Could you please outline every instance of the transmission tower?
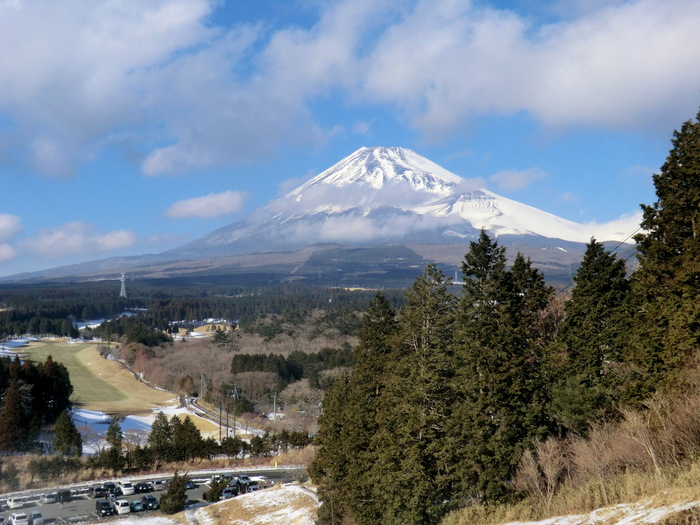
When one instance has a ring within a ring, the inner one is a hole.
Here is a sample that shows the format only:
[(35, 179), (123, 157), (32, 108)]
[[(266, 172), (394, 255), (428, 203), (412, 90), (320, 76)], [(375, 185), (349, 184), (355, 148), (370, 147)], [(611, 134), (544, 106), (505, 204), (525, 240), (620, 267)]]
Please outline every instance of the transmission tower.
[(126, 298), (127, 297), (126, 290), (126, 278), (124, 273), (121, 274), (121, 280), (120, 278), (121, 284), (120, 297)]

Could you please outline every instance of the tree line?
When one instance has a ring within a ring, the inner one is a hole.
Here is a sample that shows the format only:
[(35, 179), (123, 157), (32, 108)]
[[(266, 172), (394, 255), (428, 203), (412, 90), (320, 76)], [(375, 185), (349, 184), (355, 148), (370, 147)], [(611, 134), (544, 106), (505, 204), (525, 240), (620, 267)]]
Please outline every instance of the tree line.
[(246, 441), (237, 437), (225, 436), (219, 441), (211, 437), (205, 439), (189, 416), (182, 418), (174, 414), (170, 419), (160, 411), (156, 416), (145, 445), (131, 445), (126, 443), (118, 420), (112, 420), (106, 434), (106, 447), (88, 459), (88, 466), (95, 468), (104, 468), (116, 471), (144, 471), (158, 469), (171, 463), (192, 462), (224, 455), (229, 458), (264, 457), (275, 455), (293, 448), (303, 448), (312, 443), (312, 439), (306, 432), (288, 431), (272, 434), (257, 435)]
[(292, 382), (305, 378), (309, 378), (312, 387), (319, 388), (319, 373), (324, 370), (340, 367), (351, 367), (354, 361), (352, 349), (347, 345), (339, 348), (323, 348), (319, 352), (309, 353), (297, 350), (286, 356), (275, 354), (235, 354), (232, 359), (231, 371), (233, 375), (245, 372), (270, 372), (276, 374), (280, 379), (279, 389)]
[(682, 390), (682, 366), (697, 356), (700, 343), (700, 115), (676, 132), (668, 159), (654, 178), (658, 201), (643, 208), (642, 232), (636, 236), (639, 268), (628, 278), (624, 262), (593, 239), (589, 244), (567, 301), (545, 284), (542, 274), (519, 253), (510, 268), (506, 267), (505, 249), (483, 231), (469, 246), (462, 265), (465, 286), (459, 298), (447, 292), (451, 281), (431, 264), (405, 294), (405, 304), (396, 311), (383, 295), (377, 295), (365, 314), (352, 372), (334, 383), (325, 396), (317, 439), (318, 452), (311, 470), (322, 503), (318, 523), (396, 524), (409, 523), (437, 524), (449, 511), (471, 504), (511, 501), (517, 497), (513, 480), (519, 464), (549, 436), (586, 436), (594, 423), (618, 420), (626, 408), (644, 409), (644, 403), (654, 391)]

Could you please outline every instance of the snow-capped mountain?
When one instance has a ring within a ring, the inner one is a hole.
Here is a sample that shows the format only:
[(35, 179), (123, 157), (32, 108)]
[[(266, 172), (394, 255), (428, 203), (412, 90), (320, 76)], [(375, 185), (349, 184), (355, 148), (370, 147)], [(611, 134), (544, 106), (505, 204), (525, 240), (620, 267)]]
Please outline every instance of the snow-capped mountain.
[(637, 216), (609, 225), (579, 224), (498, 195), (486, 189), (471, 187), (468, 181), (410, 150), (403, 148), (374, 147), (360, 149), (292, 191), (246, 218), (172, 251), (171, 255), (190, 257), (217, 256), (269, 251), (291, 250), (318, 243), (360, 244), (365, 245), (389, 242), (411, 244), (452, 244), (459, 239), (473, 239), (482, 227), (497, 236), (510, 235), (584, 243), (595, 237), (600, 241), (625, 239), (639, 224)]

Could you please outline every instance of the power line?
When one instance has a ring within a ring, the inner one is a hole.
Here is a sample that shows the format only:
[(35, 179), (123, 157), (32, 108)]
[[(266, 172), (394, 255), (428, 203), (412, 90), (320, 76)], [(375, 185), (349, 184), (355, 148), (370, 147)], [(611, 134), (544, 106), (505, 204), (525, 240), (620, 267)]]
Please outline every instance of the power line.
[[(614, 247), (608, 253), (613, 253), (621, 246), (626, 243), (626, 241), (635, 235), (639, 231), (643, 228), (639, 225), (633, 232), (628, 235)], [(574, 285), (573, 279), (567, 286), (560, 290), (556, 294), (557, 296), (562, 294)], [(637, 254), (636, 248), (631, 254), (622, 261), (626, 263), (630, 258), (631, 258)]]

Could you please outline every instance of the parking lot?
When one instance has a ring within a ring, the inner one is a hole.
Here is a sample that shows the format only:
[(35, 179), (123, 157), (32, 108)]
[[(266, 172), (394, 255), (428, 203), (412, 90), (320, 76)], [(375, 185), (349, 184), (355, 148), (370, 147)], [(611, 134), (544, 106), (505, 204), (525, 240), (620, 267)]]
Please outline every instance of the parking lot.
[[(159, 501), (171, 478), (163, 477), (155, 479), (129, 479), (134, 486), (134, 493), (127, 495), (117, 495), (108, 491), (117, 489), (119, 481), (87, 484), (69, 488), (45, 489), (37, 492), (8, 495), (0, 495), (0, 505), (3, 509), (0, 515), (0, 521), (8, 525), (10, 515), (14, 512), (24, 512), (29, 516), (33, 512), (39, 512), (41, 516), (35, 525), (51, 523), (70, 523), (82, 521), (94, 521), (107, 518), (96, 509), (97, 502), (106, 500), (113, 508), (115, 500), (125, 500), (129, 508), (128, 512), (159, 513), (159, 510), (134, 508), (139, 506), (133, 503), (137, 501), (143, 502), (143, 496), (151, 496)], [(290, 481), (287, 473), (283, 468), (269, 470), (239, 471), (224, 471), (192, 475), (186, 493), (189, 505), (204, 503), (203, 493), (209, 489), (209, 483), (212, 476), (246, 476), (251, 479), (250, 490), (260, 490), (277, 483)], [(11, 510), (9, 504), (15, 506)]]

